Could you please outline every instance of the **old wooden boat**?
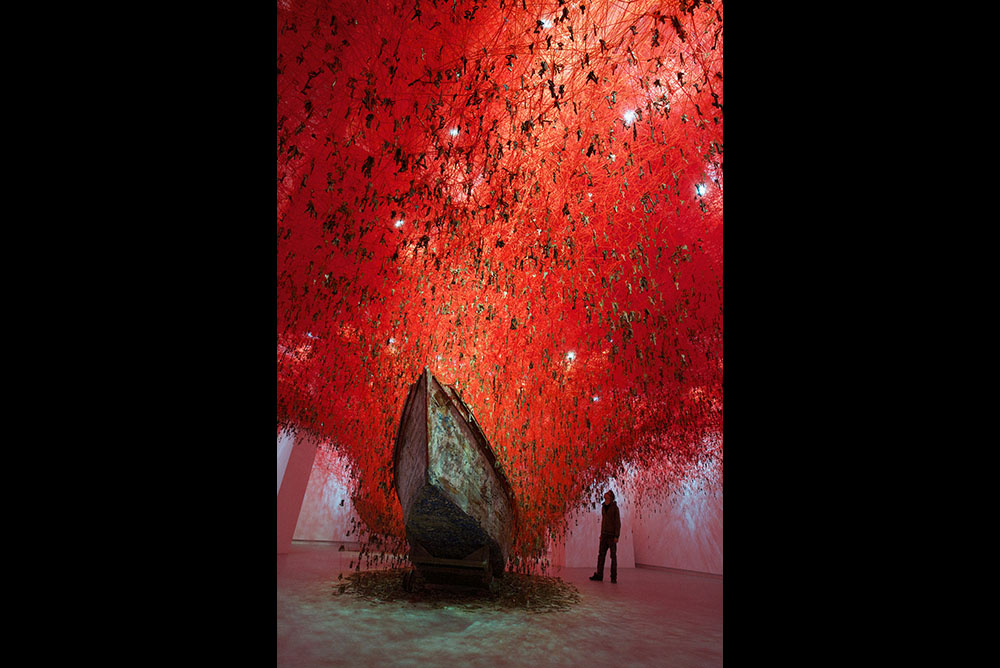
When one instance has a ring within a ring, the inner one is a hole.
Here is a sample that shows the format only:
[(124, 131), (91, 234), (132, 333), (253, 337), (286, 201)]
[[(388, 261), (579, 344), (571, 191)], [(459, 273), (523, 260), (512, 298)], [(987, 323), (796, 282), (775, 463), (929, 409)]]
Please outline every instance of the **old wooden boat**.
[(495, 579), (503, 576), (517, 524), (517, 513), (513, 491), (474, 415), (455, 389), (438, 381), (426, 368), (409, 388), (398, 431), (393, 455), (394, 483), (402, 509), (411, 561), (416, 569), (406, 584), (409, 588), (417, 575), (432, 583), (496, 588)]

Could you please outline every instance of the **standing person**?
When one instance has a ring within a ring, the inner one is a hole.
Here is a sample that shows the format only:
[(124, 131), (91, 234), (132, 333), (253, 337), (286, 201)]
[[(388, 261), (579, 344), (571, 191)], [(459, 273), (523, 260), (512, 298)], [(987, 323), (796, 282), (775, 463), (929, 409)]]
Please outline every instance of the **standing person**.
[(615, 501), (614, 493), (609, 490), (604, 495), (604, 502), (602, 508), (601, 530), (597, 572), (588, 579), (595, 581), (602, 581), (606, 554), (610, 548), (611, 557), (610, 574), (612, 584), (617, 582), (617, 544), (620, 534), (621, 525), (619, 509)]

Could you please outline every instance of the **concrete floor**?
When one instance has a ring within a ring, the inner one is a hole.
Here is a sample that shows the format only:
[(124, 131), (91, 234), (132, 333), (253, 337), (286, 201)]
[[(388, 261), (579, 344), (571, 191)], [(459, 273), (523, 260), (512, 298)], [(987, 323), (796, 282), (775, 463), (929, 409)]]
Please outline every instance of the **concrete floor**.
[(337, 544), (295, 542), (290, 553), (277, 556), (277, 663), (278, 667), (369, 666), (525, 666), (535, 668), (543, 666), (661, 666), (673, 668), (719, 666), (723, 663), (723, 577), (647, 568), (620, 569), (618, 583), (588, 581), (594, 569), (570, 568), (549, 572), (578, 587), (582, 601), (568, 611), (540, 613), (491, 609), (429, 608), (402, 602), (378, 603), (332, 593), (340, 574), (350, 574), (349, 563), (358, 553), (338, 550)]

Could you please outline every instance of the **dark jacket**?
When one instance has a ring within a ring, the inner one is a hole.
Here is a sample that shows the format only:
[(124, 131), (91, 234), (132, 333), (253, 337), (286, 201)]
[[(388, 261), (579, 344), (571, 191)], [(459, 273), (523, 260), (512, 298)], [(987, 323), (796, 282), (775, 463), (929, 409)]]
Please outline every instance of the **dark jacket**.
[(601, 534), (618, 538), (620, 534), (621, 525), (620, 518), (619, 508), (613, 499), (610, 503), (602, 505), (602, 511)]

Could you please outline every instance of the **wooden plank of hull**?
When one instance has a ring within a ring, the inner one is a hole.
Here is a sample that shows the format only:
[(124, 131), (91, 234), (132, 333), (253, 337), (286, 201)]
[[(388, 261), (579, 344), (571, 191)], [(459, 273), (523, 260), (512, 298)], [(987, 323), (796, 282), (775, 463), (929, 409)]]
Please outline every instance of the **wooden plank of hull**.
[(426, 389), (428, 374), (424, 373), (411, 386), (407, 396), (394, 450), (394, 472), (397, 495), (401, 503), (404, 519), (410, 514), (412, 505), (427, 482), (427, 395)]
[(484, 547), (489, 547), (491, 569), (495, 576), (501, 576), (505, 568), (507, 551), (494, 537), (490, 535), (472, 518), (449, 499), (447, 495), (434, 485), (427, 483), (415, 503), (406, 521), (407, 537), (413, 551), (418, 547), (439, 558), (454, 560), (469, 559), (471, 555)]
[(462, 559), (484, 547), (488, 547), (493, 574), (502, 575), (511, 546), (516, 517), (512, 488), (496, 463), (495, 456), (470, 411), (452, 387), (441, 384), (427, 369), (410, 388), (400, 425), (394, 456), (397, 493), (400, 499), (408, 540), (437, 558)]

